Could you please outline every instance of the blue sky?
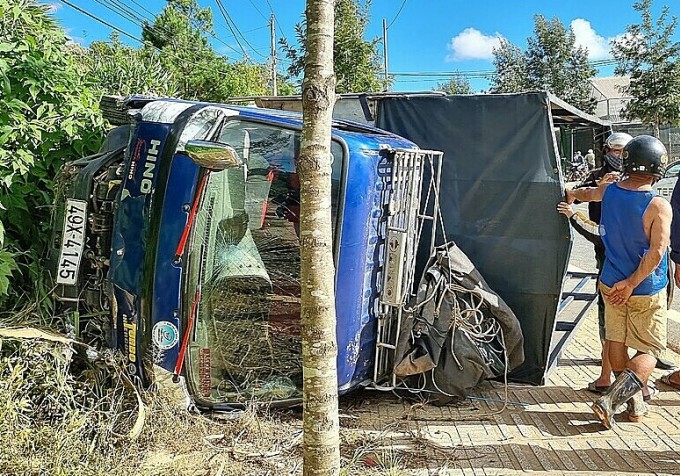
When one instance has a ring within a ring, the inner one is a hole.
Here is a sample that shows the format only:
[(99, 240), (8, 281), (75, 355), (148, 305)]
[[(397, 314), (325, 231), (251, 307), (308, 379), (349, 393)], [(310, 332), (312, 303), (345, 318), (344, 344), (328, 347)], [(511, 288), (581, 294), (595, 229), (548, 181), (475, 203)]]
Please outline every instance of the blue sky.
[[(491, 50), (501, 36), (522, 48), (526, 47), (526, 38), (532, 36), (535, 13), (549, 18), (556, 17), (575, 30), (578, 43), (587, 46), (592, 60), (610, 59), (608, 41), (624, 33), (627, 24), (639, 23), (639, 15), (633, 8), (633, 0), (373, 0), (370, 11), (371, 19), (366, 38), (382, 37), (382, 20), (388, 21), (388, 50), (389, 72), (397, 74), (393, 91), (413, 91), (433, 89), (443, 78), (423, 75), (415, 76), (411, 73), (484, 72), (492, 71)], [(211, 40), (217, 50), (231, 59), (238, 60), (244, 57), (241, 45), (252, 60), (259, 62), (267, 61), (270, 43), (268, 22), (271, 11), (276, 15), (276, 38), (284, 36), (294, 43), (294, 25), (301, 20), (305, 4), (304, 0), (220, 0), (245, 39), (239, 37), (241, 46), (236, 42), (214, 0), (199, 0), (200, 5), (212, 8), (216, 34)], [(158, 13), (166, 2), (162, 0), (67, 0), (73, 4), (136, 37), (141, 37), (140, 26), (106, 8), (121, 2), (142, 17), (151, 18), (150, 13)], [(95, 40), (106, 38), (112, 30), (59, 0), (47, 1), (58, 20), (76, 42), (86, 45)], [(655, 18), (665, 4), (669, 6), (671, 15), (680, 16), (680, 0), (654, 0), (653, 7)], [(482, 78), (470, 77), (471, 84), (476, 91), (488, 88), (488, 82)], [(600, 68), (600, 76), (612, 76), (612, 66)], [(280, 70), (285, 67), (285, 59), (280, 59)], [(134, 40), (123, 38), (127, 43), (136, 44)], [(680, 31), (676, 31), (676, 40), (680, 40)]]

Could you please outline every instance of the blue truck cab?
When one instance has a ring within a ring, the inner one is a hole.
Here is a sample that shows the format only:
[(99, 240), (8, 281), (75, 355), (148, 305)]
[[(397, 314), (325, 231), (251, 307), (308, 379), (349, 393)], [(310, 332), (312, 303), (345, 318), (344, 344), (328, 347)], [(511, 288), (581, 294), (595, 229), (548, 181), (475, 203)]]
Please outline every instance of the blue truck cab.
[[(70, 309), (76, 333), (99, 336), (123, 353), (129, 374), (145, 386), (162, 381), (182, 387), (197, 406), (210, 409), (237, 406), (256, 399), (284, 404), (300, 402), (302, 386), (300, 321), (299, 178), (295, 167), (300, 145), (301, 117), (293, 113), (263, 109), (170, 100), (136, 100), (132, 123), (114, 131), (101, 153), (65, 165), (61, 179), (66, 185), (56, 207), (52, 265), (55, 275), (57, 300)], [(374, 381), (376, 345), (384, 281), (385, 249), (390, 184), (395, 150), (418, 150), (413, 143), (391, 133), (358, 123), (333, 122), (331, 191), (335, 267), (339, 389), (342, 393)], [(196, 142), (228, 145), (238, 158), (236, 165), (214, 171), (201, 165), (186, 151)]]

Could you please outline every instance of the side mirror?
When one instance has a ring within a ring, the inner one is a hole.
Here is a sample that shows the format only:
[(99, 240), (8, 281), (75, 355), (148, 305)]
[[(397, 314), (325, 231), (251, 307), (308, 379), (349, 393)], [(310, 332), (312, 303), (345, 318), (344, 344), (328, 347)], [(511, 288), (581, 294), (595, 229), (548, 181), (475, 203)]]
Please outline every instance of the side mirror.
[(208, 169), (215, 170), (223, 170), (229, 168), (240, 167), (242, 162), (234, 148), (226, 144), (200, 140), (192, 140), (187, 142), (185, 149), (186, 154), (197, 164)]

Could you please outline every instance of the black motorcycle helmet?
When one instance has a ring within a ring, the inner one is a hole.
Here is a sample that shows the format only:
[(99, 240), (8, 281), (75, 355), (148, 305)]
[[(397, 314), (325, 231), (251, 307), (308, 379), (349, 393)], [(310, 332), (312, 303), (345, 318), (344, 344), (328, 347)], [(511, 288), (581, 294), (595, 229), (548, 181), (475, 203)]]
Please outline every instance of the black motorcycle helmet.
[(628, 142), (624, 148), (622, 156), (623, 160), (623, 169), (626, 174), (636, 173), (653, 175), (659, 178), (663, 176), (668, 159), (666, 148), (661, 141), (654, 137), (647, 135), (640, 135)]

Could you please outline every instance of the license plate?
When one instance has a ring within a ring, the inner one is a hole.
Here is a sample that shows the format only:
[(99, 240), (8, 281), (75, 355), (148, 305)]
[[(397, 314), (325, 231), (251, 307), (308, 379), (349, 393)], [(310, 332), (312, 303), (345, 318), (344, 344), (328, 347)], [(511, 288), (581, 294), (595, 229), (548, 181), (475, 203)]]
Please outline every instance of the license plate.
[(57, 276), (56, 283), (66, 285), (75, 285), (77, 281), (79, 267), (82, 256), (85, 238), (86, 216), (87, 202), (80, 200), (68, 199), (66, 203), (61, 248), (59, 261), (57, 267)]

